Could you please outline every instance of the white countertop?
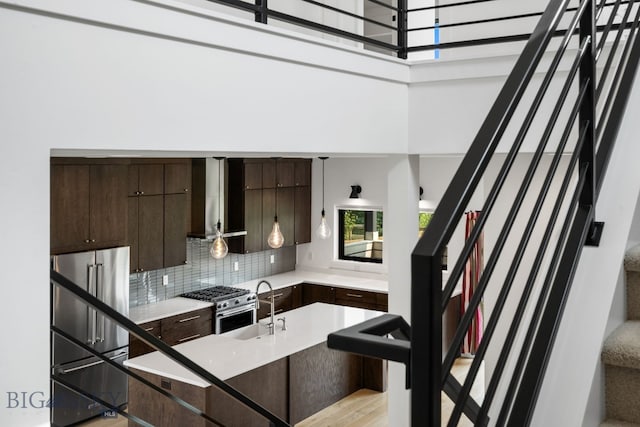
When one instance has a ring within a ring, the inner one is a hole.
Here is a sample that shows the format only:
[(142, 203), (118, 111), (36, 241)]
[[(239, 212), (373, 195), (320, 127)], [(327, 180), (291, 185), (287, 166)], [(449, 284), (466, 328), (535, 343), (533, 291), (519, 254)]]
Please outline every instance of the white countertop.
[[(274, 290), (303, 283), (307, 283), (337, 287), (348, 288), (386, 293), (388, 292), (388, 280), (374, 279), (356, 276), (303, 270), (295, 270), (288, 272), (279, 274), (249, 281), (235, 285), (233, 286), (251, 290), (255, 292), (257, 284), (261, 280), (267, 280), (272, 286)], [(266, 287), (260, 291), (267, 291)]]
[[(173, 347), (223, 381), (326, 341), (328, 334), (359, 323), (365, 320), (380, 316), (382, 312), (320, 303), (315, 303), (283, 313), (286, 318), (287, 331), (283, 331), (281, 322), (277, 322), (275, 335), (268, 335), (267, 328), (260, 325), (262, 335), (258, 338), (240, 339), (232, 338), (257, 327), (252, 325), (221, 335), (210, 335)], [(208, 383), (159, 352), (153, 352), (124, 362), (126, 366), (186, 383), (202, 387), (209, 387)]]
[[(241, 283), (233, 286), (249, 290), (255, 292), (259, 280), (267, 280), (272, 286), (274, 290), (303, 283), (307, 283), (337, 287), (349, 288), (384, 293), (388, 293), (388, 281), (352, 275), (346, 275), (303, 270), (296, 270), (274, 275)], [(185, 298), (178, 297), (159, 302), (130, 308), (129, 313), (130, 319), (139, 324), (204, 308), (213, 306), (213, 303), (206, 302)], [(260, 291), (266, 291), (268, 287), (264, 286)], [(200, 282), (206, 285), (206, 279)]]
[(129, 308), (129, 318), (137, 324), (145, 323), (163, 318), (181, 314), (188, 312), (213, 306), (213, 302), (205, 302), (187, 298), (177, 297), (155, 303), (149, 304)]

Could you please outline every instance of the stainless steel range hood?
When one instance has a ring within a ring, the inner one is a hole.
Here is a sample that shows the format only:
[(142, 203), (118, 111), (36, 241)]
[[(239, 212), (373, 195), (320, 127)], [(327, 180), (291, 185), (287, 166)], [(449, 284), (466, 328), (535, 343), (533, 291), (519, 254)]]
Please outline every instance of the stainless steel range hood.
[[(225, 222), (225, 205), (227, 186), (226, 160), (219, 161), (215, 158), (193, 158), (192, 163), (192, 191), (191, 214), (191, 230), (188, 236), (211, 240), (215, 239), (217, 220), (221, 221), (223, 231)], [(247, 235), (247, 231), (238, 231), (231, 233), (223, 233), (224, 237)], [(219, 163), (223, 170), (219, 172)]]

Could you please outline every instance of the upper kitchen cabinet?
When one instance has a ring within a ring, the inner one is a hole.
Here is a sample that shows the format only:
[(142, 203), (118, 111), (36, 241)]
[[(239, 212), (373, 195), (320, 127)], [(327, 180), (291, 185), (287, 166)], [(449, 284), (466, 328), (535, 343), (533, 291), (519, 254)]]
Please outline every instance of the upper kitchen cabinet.
[(266, 159), (243, 159), (233, 158), (227, 160), (227, 173), (226, 224), (225, 231), (247, 231), (247, 236), (228, 238), (229, 248), (232, 253), (248, 253), (270, 249), (266, 241), (272, 227), (274, 216), (277, 213), (286, 246), (309, 242), (311, 238), (310, 210), (311, 192), (310, 179), (311, 159), (270, 158)]
[(188, 199), (186, 194), (166, 194), (164, 197), (164, 267), (176, 266), (187, 263), (186, 238), (187, 234), (189, 209)]
[(132, 272), (140, 272), (180, 265), (186, 263), (186, 241), (190, 220), (191, 159), (131, 159), (132, 163), (129, 167), (129, 195), (128, 199), (129, 223), (130, 266)]
[(294, 172), (294, 183), (296, 187), (303, 186), (311, 186), (311, 159), (298, 159), (295, 161)]
[(128, 196), (138, 196), (143, 195), (147, 196), (156, 195), (160, 195), (164, 193), (164, 180), (163, 176), (164, 172), (164, 166), (161, 164), (133, 164), (129, 166), (128, 181)]
[(185, 159), (179, 161), (167, 163), (164, 166), (164, 194), (176, 194), (189, 193), (191, 188), (191, 159)]
[(277, 186), (278, 188), (285, 187), (293, 187), (295, 184), (295, 168), (296, 160), (292, 159), (279, 159), (275, 162), (276, 164), (276, 172)]
[(55, 254), (119, 246), (127, 244), (127, 206), (128, 170), (125, 162), (78, 159), (64, 159), (52, 158), (51, 163), (51, 214), (50, 235), (51, 253)]

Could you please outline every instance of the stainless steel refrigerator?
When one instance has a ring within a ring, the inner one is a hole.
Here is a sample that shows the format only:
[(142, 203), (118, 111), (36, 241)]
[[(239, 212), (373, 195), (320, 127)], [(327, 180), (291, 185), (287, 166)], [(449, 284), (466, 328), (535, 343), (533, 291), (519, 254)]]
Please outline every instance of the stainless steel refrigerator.
[[(121, 313), (128, 316), (129, 300), (129, 246), (110, 249), (53, 256), (51, 260), (52, 268)], [(121, 365), (128, 357), (128, 332), (63, 288), (55, 285), (52, 297), (52, 321), (54, 325)], [(52, 370), (70, 383), (107, 402), (120, 406), (127, 403), (127, 379), (126, 375), (64, 338), (53, 333)], [(51, 423), (56, 426), (66, 426), (104, 413), (107, 408), (74, 392), (54, 381), (52, 387)]]

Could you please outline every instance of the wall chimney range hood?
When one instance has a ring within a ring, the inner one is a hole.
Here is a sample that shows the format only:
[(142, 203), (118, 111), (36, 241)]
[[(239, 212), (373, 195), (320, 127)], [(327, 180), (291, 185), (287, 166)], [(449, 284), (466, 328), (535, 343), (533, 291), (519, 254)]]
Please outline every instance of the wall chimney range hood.
[[(193, 158), (192, 163), (192, 190), (191, 213), (191, 229), (189, 236), (213, 241), (216, 236), (216, 228), (220, 210), (223, 231), (225, 227), (226, 212), (225, 205), (227, 187), (226, 161), (219, 162), (216, 158)], [(221, 234), (225, 237), (245, 236), (247, 231), (235, 231)], [(219, 191), (219, 176), (222, 180), (222, 195)], [(224, 170), (219, 174), (219, 164)]]

